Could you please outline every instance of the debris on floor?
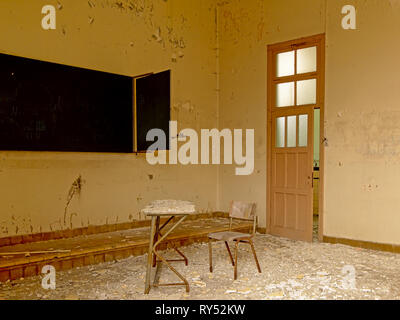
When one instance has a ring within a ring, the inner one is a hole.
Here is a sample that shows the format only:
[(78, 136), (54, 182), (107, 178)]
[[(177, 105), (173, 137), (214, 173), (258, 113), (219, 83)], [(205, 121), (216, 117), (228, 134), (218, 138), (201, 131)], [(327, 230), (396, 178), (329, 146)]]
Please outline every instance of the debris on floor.
[[(186, 277), (190, 284), (190, 293), (186, 293), (184, 287), (168, 287), (152, 288), (149, 295), (144, 295), (145, 262), (146, 255), (126, 259), (118, 261), (56, 272), (56, 290), (46, 290), (41, 287), (42, 276), (38, 276), (0, 284), (0, 299), (65, 299), (69, 300), (106, 299), (116, 300), (125, 299), (187, 300), (202, 299), (212, 300), (217, 299), (225, 300), (246, 299), (263, 300), (296, 299), (400, 299), (400, 255), (386, 252), (380, 252), (339, 245), (320, 243), (308, 243), (279, 238), (268, 235), (256, 235), (255, 246), (262, 270), (259, 275), (248, 245), (239, 246), (238, 267), (238, 280), (233, 281), (233, 270), (224, 243), (217, 243), (213, 246), (214, 256), (214, 273), (209, 273), (208, 250), (207, 244), (195, 244), (183, 249), (189, 260), (189, 266), (179, 263), (174, 263), (174, 267)], [(175, 274), (163, 267), (160, 283), (177, 281)], [(174, 250), (167, 250), (166, 257), (175, 257)]]

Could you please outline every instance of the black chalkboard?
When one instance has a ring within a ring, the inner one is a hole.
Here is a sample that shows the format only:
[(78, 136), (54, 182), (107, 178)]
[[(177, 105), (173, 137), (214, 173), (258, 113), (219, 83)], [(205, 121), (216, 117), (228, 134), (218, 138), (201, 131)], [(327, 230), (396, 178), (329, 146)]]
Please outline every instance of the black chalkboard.
[(127, 153), (133, 151), (133, 79), (130, 77), (24, 58), (4, 54), (0, 54), (0, 150), (61, 151), (94, 152), (110, 152)]
[(166, 149), (169, 150), (169, 132), (170, 110), (170, 70), (150, 75), (136, 80), (136, 97), (137, 137), (137, 151), (147, 151), (154, 142), (152, 141), (146, 141), (146, 136), (149, 130), (154, 129), (162, 129), (166, 135)]

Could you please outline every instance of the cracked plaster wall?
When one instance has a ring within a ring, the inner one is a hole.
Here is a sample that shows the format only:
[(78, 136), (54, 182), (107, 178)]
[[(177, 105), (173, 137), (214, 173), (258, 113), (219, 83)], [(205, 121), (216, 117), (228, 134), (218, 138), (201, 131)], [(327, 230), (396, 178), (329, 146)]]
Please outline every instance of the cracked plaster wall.
[[(387, 243), (400, 244), (400, 224), (398, 188), (400, 177), (398, 156), (400, 152), (399, 129), (399, 81), (400, 65), (398, 61), (400, 25), (400, 2), (396, 0), (267, 0), (185, 1), (181, 0), (125, 1), (58, 1), (57, 31), (45, 33), (40, 27), (42, 1), (3, 0), (0, 4), (0, 52), (134, 76), (152, 71), (156, 72), (169, 68), (173, 69), (173, 119), (178, 120), (182, 127), (205, 128), (252, 128), (256, 129), (254, 174), (247, 177), (234, 176), (234, 166), (150, 167), (141, 156), (125, 155), (0, 152), (0, 236), (66, 228), (65, 224), (75, 226), (121, 222), (136, 218), (138, 209), (154, 198), (182, 198), (195, 201), (201, 211), (226, 210), (230, 199), (257, 201), (261, 227), (266, 225), (266, 103), (267, 45), (326, 32), (326, 96), (325, 135), (328, 140), (326, 150), (325, 211), (324, 234), (328, 236)], [(346, 31), (341, 28), (341, 7), (351, 3), (357, 7), (357, 31)], [(63, 217), (69, 190), (78, 176), (82, 177), (81, 192), (70, 201), (64, 223)], [(215, 21), (215, 6), (219, 14)]]
[[(257, 201), (261, 223), (265, 226), (267, 218), (266, 199), (266, 138), (267, 116), (266, 111), (267, 91), (267, 45), (322, 33), (326, 33), (325, 134), (328, 143), (325, 149), (325, 166), (324, 236), (335, 237), (383, 243), (400, 244), (400, 216), (398, 212), (400, 201), (398, 194), (400, 177), (399, 161), (400, 143), (400, 100), (399, 81), (400, 66), (398, 55), (400, 51), (400, 1), (394, 0), (254, 0), (250, 1), (236, 0), (219, 1), (220, 57), (220, 127), (252, 128), (256, 130), (255, 174), (247, 177), (235, 177), (231, 166), (222, 166), (220, 172), (221, 187), (219, 194), (222, 206), (228, 199), (237, 198)], [(357, 12), (357, 30), (343, 30), (341, 26), (341, 8), (348, 4), (355, 5)]]
[[(46, 1), (2, 0), (0, 4), (0, 52), (31, 58), (131, 76), (172, 69), (172, 120), (179, 121), (178, 128), (212, 128), (217, 126), (216, 113), (217, 97), (216, 88), (215, 25), (215, 4), (213, 0), (188, 1), (184, 0), (133, 0), (129, 1), (105, 0), (50, 0)], [(195, 201), (199, 212), (211, 212), (217, 209), (216, 199), (217, 189), (215, 177), (218, 169), (214, 166), (151, 166), (147, 162), (144, 155), (40, 152), (1, 152), (0, 159), (0, 237), (95, 225), (125, 222), (144, 218), (137, 213), (150, 200), (174, 198)], [(57, 30), (45, 31), (41, 28), (41, 8), (47, 4), (55, 5), (57, 14)], [(71, 194), (72, 186), (80, 175), (82, 180), (80, 191)]]

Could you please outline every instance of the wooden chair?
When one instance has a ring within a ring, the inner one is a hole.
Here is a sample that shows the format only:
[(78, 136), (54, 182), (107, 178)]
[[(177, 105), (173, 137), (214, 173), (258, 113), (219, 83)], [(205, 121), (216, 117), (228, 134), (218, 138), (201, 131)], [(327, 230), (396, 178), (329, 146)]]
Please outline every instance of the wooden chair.
[[(257, 257), (252, 238), (253, 238), (256, 232), (257, 221), (257, 217), (255, 214), (255, 204), (236, 201), (231, 202), (229, 215), (230, 221), (229, 227), (229, 231), (222, 232), (212, 233), (208, 235), (210, 272), (213, 272), (212, 259), (212, 241), (215, 240), (220, 241), (224, 241), (232, 264), (234, 268), (234, 279), (237, 280), (237, 269), (238, 247), (239, 243), (246, 243), (250, 244), (257, 267), (259, 273), (261, 273), (261, 269)], [(238, 219), (242, 220), (253, 221), (253, 229), (251, 234), (236, 232), (231, 231), (233, 219)], [(229, 246), (228, 241), (235, 241), (235, 257), (234, 260)]]

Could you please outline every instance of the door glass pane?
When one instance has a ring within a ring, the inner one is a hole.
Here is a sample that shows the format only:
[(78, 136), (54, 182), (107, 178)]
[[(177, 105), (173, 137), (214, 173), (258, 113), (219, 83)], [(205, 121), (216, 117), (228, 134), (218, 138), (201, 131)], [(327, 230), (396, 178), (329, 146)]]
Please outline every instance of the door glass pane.
[(317, 47), (312, 47), (308, 48), (297, 50), (297, 74), (312, 72), (318, 71), (317, 70)]
[(298, 81), (297, 83), (297, 105), (301, 105), (316, 104), (316, 79), (311, 79), (309, 80)]
[(297, 118), (296, 116), (289, 116), (287, 119), (287, 147), (296, 147), (297, 143), (296, 139), (297, 133), (296, 126), (297, 126), (296, 122)]
[(276, 119), (276, 147), (279, 148), (284, 148), (285, 146), (285, 117), (281, 117)]
[(307, 147), (308, 143), (308, 115), (300, 115), (299, 118), (299, 147)]
[(295, 58), (294, 51), (289, 51), (291, 52), (286, 52), (278, 54), (277, 55), (277, 75), (278, 77), (289, 76), (294, 75), (295, 69)]
[(294, 104), (294, 82), (290, 82), (286, 83), (282, 83), (277, 85), (276, 92), (276, 106), (278, 107), (282, 107), (293, 106)]

